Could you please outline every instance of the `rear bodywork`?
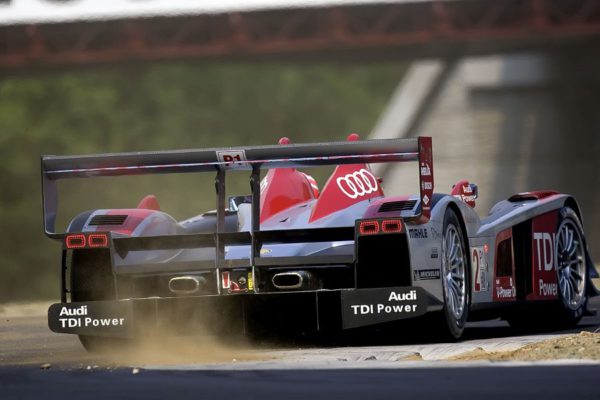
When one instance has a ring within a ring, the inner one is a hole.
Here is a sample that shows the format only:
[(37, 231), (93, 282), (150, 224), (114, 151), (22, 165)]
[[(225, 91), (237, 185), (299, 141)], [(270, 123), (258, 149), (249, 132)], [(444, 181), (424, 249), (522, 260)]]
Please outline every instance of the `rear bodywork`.
[[(433, 163), (431, 138), (425, 138), (195, 150), (154, 153), (135, 153), (72, 157), (42, 157), (42, 168), (45, 234), (62, 243), (61, 302), (50, 306), (49, 324), (52, 331), (94, 336), (133, 337), (155, 329), (192, 333), (204, 327), (245, 329), (275, 325), (294, 331), (347, 329), (389, 323), (442, 310), (444, 302), (441, 250), (444, 215), (449, 208), (459, 215), (469, 255), (471, 306), (474, 311), (503, 310), (525, 303), (558, 301), (556, 265), (553, 243), (559, 210), (567, 206), (580, 213), (573, 197), (553, 192), (536, 192), (517, 195), (496, 205), (488, 217), (481, 219), (473, 208), (473, 196), (434, 194)], [(75, 217), (65, 233), (56, 233), (54, 227), (58, 205), (56, 182), (60, 179), (178, 172), (215, 173), (216, 209), (181, 222), (161, 211), (153, 197), (145, 198), (136, 209), (94, 210)], [(379, 180), (371, 172), (367, 163), (417, 161), (420, 191), (416, 195), (385, 197)], [(229, 170), (249, 170), (250, 196), (225, 199), (225, 177)], [(296, 169), (326, 165), (338, 165), (320, 193), (312, 178)], [(261, 182), (261, 169), (268, 170)]]

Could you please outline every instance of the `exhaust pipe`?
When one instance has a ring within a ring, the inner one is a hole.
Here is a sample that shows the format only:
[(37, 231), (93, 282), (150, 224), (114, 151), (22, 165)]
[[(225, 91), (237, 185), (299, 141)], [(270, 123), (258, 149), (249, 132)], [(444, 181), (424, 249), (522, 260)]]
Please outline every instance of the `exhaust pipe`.
[(172, 293), (179, 294), (193, 294), (198, 292), (202, 286), (206, 283), (206, 279), (201, 276), (196, 276), (191, 275), (187, 276), (182, 276), (171, 278), (169, 281), (169, 289)]
[(313, 280), (313, 275), (306, 271), (292, 271), (290, 272), (284, 272), (275, 274), (272, 278), (272, 283), (275, 288), (279, 290), (288, 290), (307, 289), (311, 287)]

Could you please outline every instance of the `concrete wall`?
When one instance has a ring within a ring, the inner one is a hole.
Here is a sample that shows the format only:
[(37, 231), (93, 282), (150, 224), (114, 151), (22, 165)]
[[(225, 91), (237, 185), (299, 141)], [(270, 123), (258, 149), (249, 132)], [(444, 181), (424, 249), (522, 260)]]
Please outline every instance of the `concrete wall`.
[[(578, 199), (583, 210), (585, 228), (590, 239), (589, 244), (596, 262), (600, 262), (600, 121), (600, 58), (589, 51), (574, 51), (569, 54), (526, 54), (466, 59), (454, 64), (443, 84), (409, 132), (403, 132), (401, 136), (429, 135), (433, 137), (435, 169), (435, 188), (437, 192), (447, 192), (458, 179), (465, 178), (479, 185), (480, 198), (476, 209), (483, 217), (494, 203), (517, 192), (538, 189), (553, 189), (572, 194)], [(417, 190), (416, 165), (406, 164), (387, 171), (383, 176), (387, 194), (413, 192)]]

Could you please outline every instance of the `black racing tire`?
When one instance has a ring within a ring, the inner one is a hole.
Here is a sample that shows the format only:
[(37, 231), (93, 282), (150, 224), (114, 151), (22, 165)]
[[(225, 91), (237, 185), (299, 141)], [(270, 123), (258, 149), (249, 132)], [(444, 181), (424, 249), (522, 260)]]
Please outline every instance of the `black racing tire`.
[(133, 339), (117, 338), (103, 337), (83, 335), (78, 335), (78, 339), (84, 348), (88, 353), (99, 354), (104, 354), (109, 353), (116, 354), (120, 354), (126, 351), (135, 349), (135, 343)]
[[(571, 207), (564, 207), (559, 211), (560, 221), (557, 230), (557, 243), (556, 247), (557, 261), (557, 272), (559, 284), (559, 289), (558, 294), (560, 301), (560, 310), (557, 315), (558, 323), (571, 327), (576, 325), (581, 319), (586, 309), (588, 300), (587, 288), (589, 279), (584, 232), (581, 222), (576, 212)], [(573, 235), (572, 242), (572, 249), (565, 247), (569, 244), (562, 243), (561, 234), (567, 230), (571, 231)], [(564, 285), (568, 283), (573, 292), (570, 296)], [(576, 279), (578, 274), (581, 279)], [(572, 280), (565, 276), (570, 276)], [(570, 255), (571, 251), (575, 252)]]
[(441, 276), (444, 301), (443, 310), (428, 316), (430, 333), (438, 340), (449, 341), (456, 341), (462, 337), (467, 320), (471, 303), (470, 282), (470, 266), (465, 235), (456, 212), (449, 207), (445, 212), (443, 226), (441, 260)]
[[(558, 289), (558, 301), (527, 308), (523, 310), (517, 310), (508, 315), (506, 320), (513, 328), (528, 332), (568, 329), (576, 326), (581, 319), (586, 309), (588, 300), (587, 288), (588, 284), (588, 271), (585, 242), (582, 225), (576, 212), (571, 207), (563, 207), (559, 212), (559, 219), (556, 231), (557, 236), (555, 254)], [(572, 240), (565, 236), (565, 231), (570, 231)], [(575, 265), (570, 262), (580, 258)], [(570, 289), (565, 286), (569, 285)]]

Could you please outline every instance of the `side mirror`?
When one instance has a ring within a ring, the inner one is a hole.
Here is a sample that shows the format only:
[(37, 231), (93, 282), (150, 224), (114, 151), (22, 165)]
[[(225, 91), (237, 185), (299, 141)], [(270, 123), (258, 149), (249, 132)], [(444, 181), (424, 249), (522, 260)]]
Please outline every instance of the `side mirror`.
[(473, 198), (476, 199), (478, 198), (478, 186), (475, 184), (469, 184), (469, 185), (471, 189)]
[(478, 197), (478, 187), (476, 184), (472, 184), (467, 181), (463, 179), (457, 182), (452, 188), (451, 195), (461, 200), (471, 207), (474, 208), (476, 204), (475, 199), (479, 198)]

